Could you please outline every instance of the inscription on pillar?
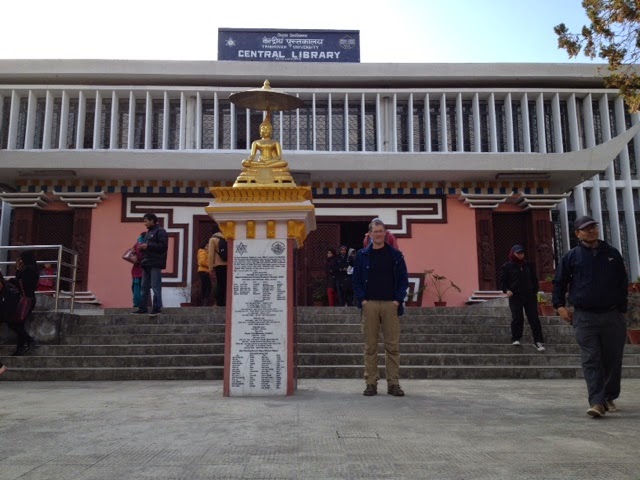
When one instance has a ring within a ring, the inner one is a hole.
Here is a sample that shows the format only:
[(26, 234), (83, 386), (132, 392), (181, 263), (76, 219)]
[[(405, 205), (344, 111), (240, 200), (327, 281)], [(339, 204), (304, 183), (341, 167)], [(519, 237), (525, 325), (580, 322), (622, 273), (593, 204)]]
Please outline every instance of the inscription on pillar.
[(288, 311), (287, 306), (287, 244), (285, 239), (243, 239), (234, 241), (234, 248), (232, 268), (233, 285), (232, 296), (231, 357), (229, 391), (231, 396), (268, 395), (286, 394), (287, 386)]

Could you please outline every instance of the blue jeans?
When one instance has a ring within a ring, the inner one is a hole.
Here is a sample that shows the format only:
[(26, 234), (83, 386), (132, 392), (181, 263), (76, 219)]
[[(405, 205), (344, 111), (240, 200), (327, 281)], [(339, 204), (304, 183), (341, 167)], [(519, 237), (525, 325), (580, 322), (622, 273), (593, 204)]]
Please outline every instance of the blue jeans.
[(152, 312), (160, 312), (162, 309), (162, 277), (160, 268), (148, 267), (143, 267), (143, 272), (141, 288), (141, 297), (139, 307), (140, 310), (144, 311), (148, 311), (148, 301), (150, 297), (150, 291), (153, 290), (153, 295)]

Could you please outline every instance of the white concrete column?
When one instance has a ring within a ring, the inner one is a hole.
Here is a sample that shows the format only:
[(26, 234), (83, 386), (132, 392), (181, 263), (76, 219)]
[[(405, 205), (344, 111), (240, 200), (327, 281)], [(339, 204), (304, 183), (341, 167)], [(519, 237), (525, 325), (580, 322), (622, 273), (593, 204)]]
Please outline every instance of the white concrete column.
[(317, 113), (316, 108), (316, 95), (314, 92), (312, 95), (312, 151), (317, 151), (317, 126), (316, 117)]
[(408, 100), (407, 117), (407, 121), (408, 151), (410, 152), (414, 152), (413, 124), (413, 93), (411, 93)]
[(507, 134), (507, 152), (514, 152), (514, 124), (512, 102), (512, 98), (511, 93), (508, 93), (505, 99), (505, 122)]
[(392, 102), (390, 106), (386, 109), (387, 116), (391, 121), (389, 124), (388, 138), (391, 138), (391, 152), (398, 152), (398, 144), (397, 111), (397, 94), (394, 93), (392, 97)]
[[(629, 270), (630, 278), (634, 279), (640, 276), (640, 258), (638, 246), (638, 238), (635, 217), (633, 197), (633, 191), (628, 147), (625, 147), (620, 154), (620, 159), (621, 179), (623, 183), (622, 194), (622, 200), (626, 227), (627, 249), (629, 260)], [(625, 106), (622, 97), (618, 95), (614, 100), (614, 105), (616, 128), (616, 133), (626, 131), (625, 110)]]
[[(567, 100), (569, 127), (569, 142), (571, 151), (577, 151), (582, 149), (579, 135), (576, 96), (572, 92)], [(574, 203), (577, 217), (585, 215), (587, 213), (585, 192), (583, 184), (580, 184), (573, 189)], [(573, 231), (572, 225), (568, 230)]]
[(383, 129), (382, 108), (382, 101), (381, 96), (380, 93), (376, 94), (376, 125), (377, 147), (377, 151), (382, 153), (384, 144), (383, 142), (382, 133)]
[(235, 104), (230, 102), (230, 140), (231, 144), (230, 147), (232, 150), (237, 148), (237, 132)]
[[(609, 218), (611, 234), (611, 244), (620, 251), (622, 251), (620, 228), (620, 223), (618, 213), (618, 205), (616, 193), (616, 181), (613, 161), (607, 167), (605, 171), (605, 179), (607, 182), (605, 193), (607, 201), (607, 210), (609, 214)], [(602, 138), (603, 143), (608, 141), (612, 138), (609, 114), (608, 94), (604, 93), (599, 100), (599, 106), (601, 122)]]
[[(43, 131), (43, 135), (42, 150), (48, 150), (52, 148), (52, 139), (53, 117), (54, 99), (53, 95), (50, 90), (47, 90), (45, 100), (45, 110)], [(1, 107), (0, 108), (0, 120), (2, 116)], [(0, 98), (0, 103), (2, 101)]]
[(80, 90), (78, 94), (78, 107), (77, 111), (76, 136), (75, 141), (76, 145), (75, 149), (83, 149), (84, 147), (85, 124), (86, 114), (86, 96), (83, 90)]
[(145, 123), (144, 142), (144, 149), (148, 150), (152, 149), (152, 133), (153, 121), (152, 123), (153, 115), (153, 100), (150, 91), (147, 91), (145, 97), (145, 118), (144, 125)]
[[(361, 151), (364, 152), (366, 151), (366, 106), (365, 95), (366, 94), (362, 93), (361, 98)], [(329, 115), (329, 123), (331, 123), (331, 118)]]
[(66, 90), (62, 94), (60, 120), (59, 138), (58, 141), (60, 149), (68, 149), (67, 141), (68, 129), (69, 103), (70, 101), (69, 96)]
[(446, 99), (446, 95), (447, 94), (443, 93), (440, 100), (440, 105), (441, 127), (441, 152), (448, 152), (448, 139), (447, 120)]
[(28, 96), (27, 111), (25, 131), (24, 149), (27, 150), (33, 149), (34, 142), (35, 126), (36, 115), (37, 105), (37, 98), (33, 90), (29, 90)]
[(109, 149), (118, 149), (118, 137), (120, 136), (119, 125), (119, 98), (115, 89), (112, 93), (111, 115), (110, 134), (110, 142)]
[(522, 127), (523, 149), (525, 153), (531, 153), (530, 124), (529, 119), (528, 96), (526, 92), (522, 96), (520, 101), (521, 105), (521, 123)]
[[(214, 91), (214, 127), (213, 148), (217, 150), (220, 148), (218, 139), (219, 123), (219, 104), (218, 93)], [(282, 128), (282, 121), (281, 126)]]
[(20, 105), (20, 97), (18, 93), (14, 90), (12, 90), (8, 135), (8, 143), (7, 150), (15, 150), (17, 145), (17, 136), (19, 119)]
[(552, 114), (552, 123), (554, 143), (553, 149), (552, 146), (547, 146), (547, 151), (551, 151), (554, 153), (564, 153), (563, 142), (562, 128), (561, 121), (560, 102), (558, 93), (553, 95), (551, 102)]
[[(583, 101), (583, 108), (586, 148), (590, 148), (596, 146), (595, 135), (593, 110), (592, 105), (592, 95), (588, 94)], [(597, 174), (591, 178), (592, 186), (590, 193), (591, 216), (602, 226), (602, 210), (600, 192), (600, 186), (599, 175)], [(600, 229), (600, 238), (604, 239), (604, 227)]]
[(95, 98), (94, 126), (93, 133), (93, 149), (100, 149), (102, 140), (101, 122), (102, 112), (102, 95), (100, 91), (96, 91)]
[[(179, 149), (182, 150), (186, 149), (187, 131), (187, 101), (186, 97), (185, 92), (180, 92), (180, 112), (179, 135)], [(248, 115), (247, 118), (248, 121)]]
[(480, 109), (479, 94), (475, 93), (472, 100), (472, 112), (474, 127), (473, 125), (474, 137), (474, 143), (472, 147), (474, 152), (481, 152), (482, 148), (481, 135), (481, 124)]
[(136, 99), (133, 91), (130, 91), (129, 100), (129, 113), (128, 132), (128, 136), (127, 149), (134, 149), (135, 131), (135, 119)]
[(462, 96), (460, 92), (456, 96), (456, 130), (457, 136), (456, 149), (459, 153), (464, 151), (464, 135), (463, 113)]
[(427, 93), (424, 98), (424, 114), (425, 136), (426, 152), (432, 152), (431, 145), (431, 134), (430, 111), (430, 103), (429, 94)]
[[(343, 121), (345, 143), (344, 147), (346, 152), (350, 151), (349, 150), (349, 97), (348, 93), (345, 93), (344, 102), (344, 109), (343, 113), (344, 123)], [(385, 137), (387, 134), (387, 130), (385, 127)], [(298, 139), (299, 137), (299, 129), (298, 131)], [(299, 121), (298, 124), (299, 127)]]
[(328, 101), (327, 99), (328, 104), (327, 108), (328, 122), (327, 128), (328, 144), (328, 151), (333, 152), (333, 133), (332, 120), (333, 116), (332, 111), (332, 95), (330, 91), (328, 94)]
[(202, 149), (203, 125), (203, 118), (202, 97), (199, 91), (196, 94), (196, 104), (195, 127), (195, 136), (196, 134), (195, 143), (195, 148), (199, 150)]
[(539, 153), (547, 153), (545, 122), (544, 102), (544, 98), (541, 92), (536, 98), (537, 133), (538, 137), (538, 149)]
[(170, 117), (171, 113), (170, 104), (170, 98), (168, 92), (164, 90), (163, 99), (163, 125), (162, 148), (164, 150), (169, 150), (170, 124)]
[(489, 128), (489, 132), (490, 140), (489, 144), (490, 152), (498, 152), (497, 129), (497, 121), (495, 103), (495, 94), (492, 92), (489, 96), (488, 100)]

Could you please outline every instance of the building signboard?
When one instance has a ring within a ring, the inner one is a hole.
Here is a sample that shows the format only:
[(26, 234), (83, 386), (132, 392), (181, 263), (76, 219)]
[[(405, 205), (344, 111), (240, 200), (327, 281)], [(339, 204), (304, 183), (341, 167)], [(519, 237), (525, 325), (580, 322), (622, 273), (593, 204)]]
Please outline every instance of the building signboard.
[(360, 63), (360, 39), (358, 30), (290, 30), (268, 29), (235, 29), (219, 28), (218, 33), (218, 60), (239, 61), (296, 62), (325, 62)]

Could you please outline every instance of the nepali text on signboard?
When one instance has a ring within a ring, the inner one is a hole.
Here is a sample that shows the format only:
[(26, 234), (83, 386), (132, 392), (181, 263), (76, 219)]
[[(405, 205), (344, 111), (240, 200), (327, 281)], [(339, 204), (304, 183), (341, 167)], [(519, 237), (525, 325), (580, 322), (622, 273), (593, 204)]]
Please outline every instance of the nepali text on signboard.
[(293, 62), (327, 62), (356, 63), (360, 62), (360, 46), (359, 31), (314, 30), (236, 29), (220, 28), (218, 32), (218, 60), (246, 61)]

